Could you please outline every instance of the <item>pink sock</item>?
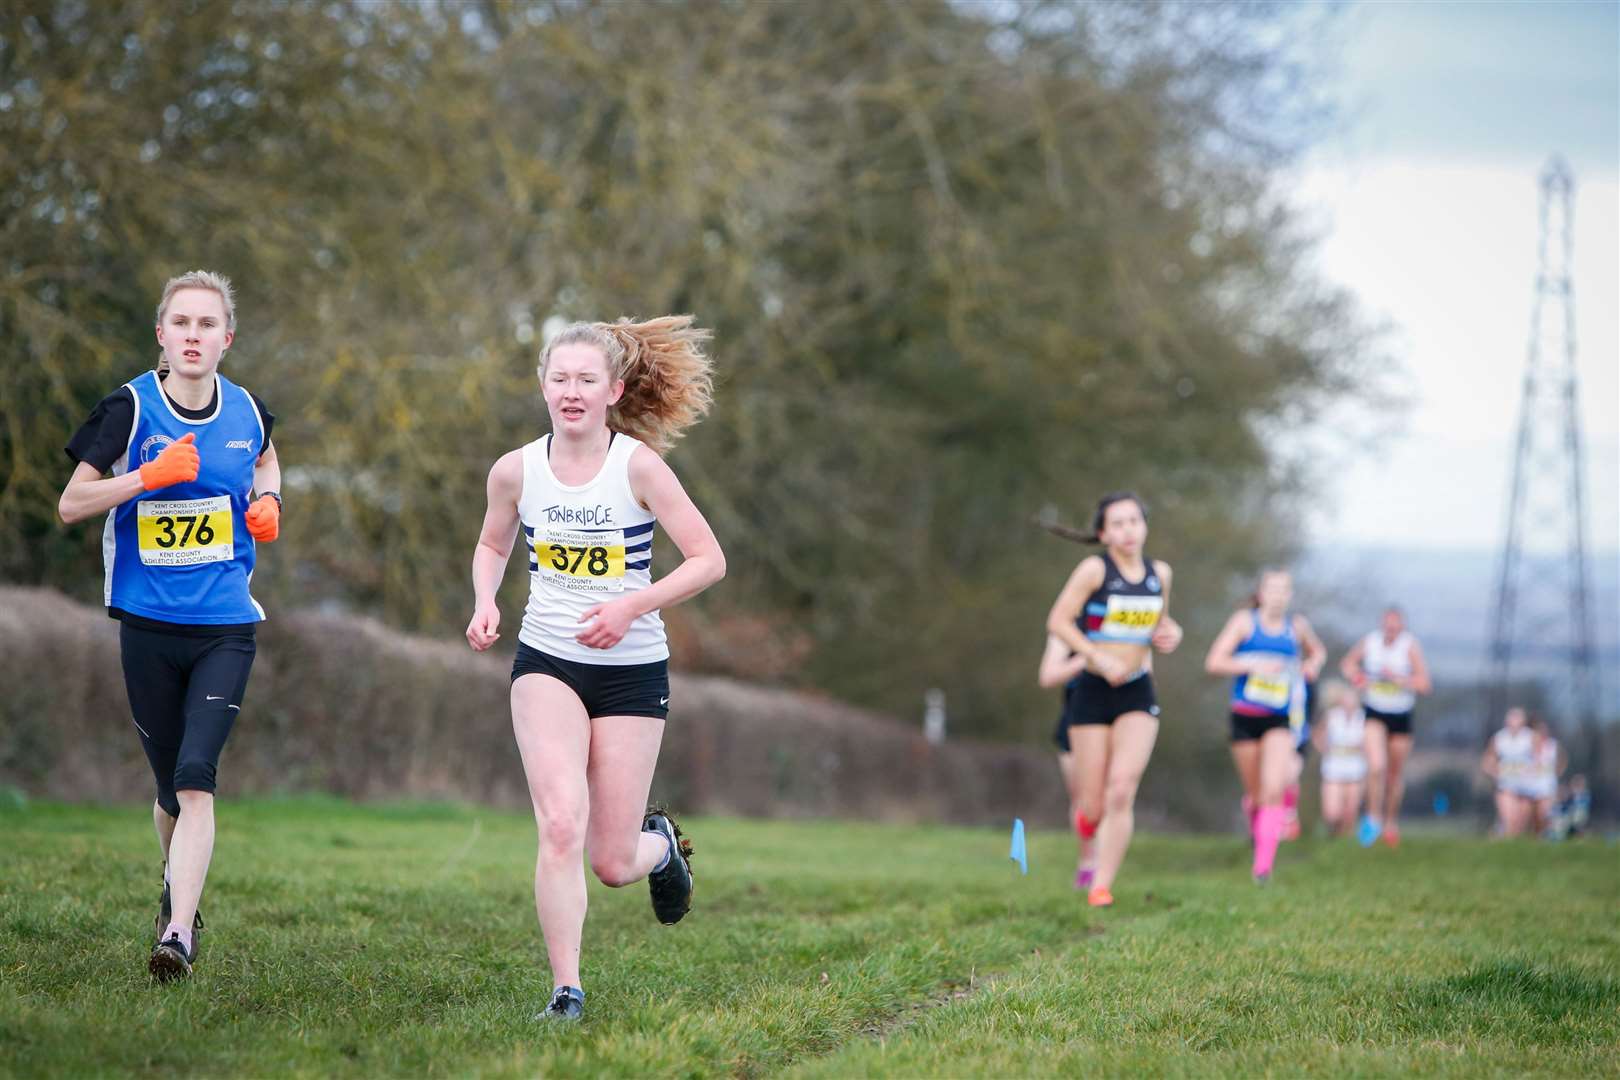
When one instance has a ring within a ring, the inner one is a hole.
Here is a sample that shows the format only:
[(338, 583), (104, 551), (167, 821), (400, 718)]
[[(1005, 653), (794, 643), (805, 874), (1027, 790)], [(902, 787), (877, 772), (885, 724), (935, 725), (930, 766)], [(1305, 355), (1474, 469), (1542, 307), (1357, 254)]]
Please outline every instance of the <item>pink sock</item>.
[(1284, 809), (1291, 810), (1295, 809), (1298, 805), (1299, 789), (1297, 785), (1291, 785), (1285, 788), (1282, 805)]
[(1257, 877), (1267, 876), (1271, 873), (1282, 832), (1285, 812), (1281, 806), (1263, 806), (1257, 811), (1255, 827), (1255, 846), (1253, 862), (1253, 874)]
[(179, 936), (188, 954), (192, 951), (192, 928), (182, 926), (175, 922), (171, 922), (165, 930), (161, 939), (166, 941), (174, 936)]

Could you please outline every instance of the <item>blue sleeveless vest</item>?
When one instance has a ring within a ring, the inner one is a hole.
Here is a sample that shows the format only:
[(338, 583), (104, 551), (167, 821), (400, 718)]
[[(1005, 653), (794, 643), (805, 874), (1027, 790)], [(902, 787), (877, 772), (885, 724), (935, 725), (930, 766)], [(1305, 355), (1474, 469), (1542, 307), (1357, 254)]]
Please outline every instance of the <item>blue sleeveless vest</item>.
[(129, 444), (112, 471), (118, 476), (155, 460), (165, 447), (192, 433), (201, 459), (197, 480), (143, 493), (109, 511), (103, 542), (106, 605), (135, 615), (180, 624), (223, 625), (257, 622), (266, 616), (248, 590), (255, 562), (255, 543), (244, 526), (256, 462), (264, 447), (263, 422), (248, 391), (216, 374), (215, 412), (204, 420), (189, 420), (176, 413), (163, 392), (155, 370), (126, 383), (134, 395), (135, 408)]
[(1294, 698), (1304, 685), (1298, 666), (1300, 651), (1294, 630), (1291, 613), (1285, 614), (1283, 631), (1278, 634), (1267, 633), (1263, 627), (1258, 609), (1251, 611), (1253, 628), (1251, 634), (1233, 650), (1235, 655), (1260, 653), (1272, 656), (1288, 665), (1287, 670), (1275, 675), (1262, 676), (1245, 674), (1237, 676), (1233, 685), (1230, 701), (1232, 711), (1241, 715), (1260, 716), (1290, 715), (1296, 708)]

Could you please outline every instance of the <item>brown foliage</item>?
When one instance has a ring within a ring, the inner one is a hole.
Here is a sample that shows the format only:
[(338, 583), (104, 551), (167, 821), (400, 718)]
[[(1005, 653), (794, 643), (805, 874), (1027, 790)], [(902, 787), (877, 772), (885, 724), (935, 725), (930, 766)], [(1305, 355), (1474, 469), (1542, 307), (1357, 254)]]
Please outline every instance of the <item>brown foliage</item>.
[[(463, 646), (394, 632), (369, 619), (303, 612), (277, 616), (260, 626), (259, 652), (241, 715), (220, 765), (221, 791), (226, 794), (321, 791), (354, 798), (417, 797), (470, 800), (520, 808), (530, 803), (510, 729), (507, 658), (473, 654)], [(958, 742), (931, 748), (916, 730), (886, 717), (831, 701), (721, 679), (677, 676), (655, 793), (681, 810), (772, 817), (826, 816), (999, 825), (1018, 815), (1034, 823), (1061, 825), (1066, 801), (1050, 755), (1029, 749)], [(40, 795), (65, 799), (135, 800), (151, 797), (151, 775), (131, 725), (120, 672), (116, 622), (51, 590), (0, 587), (0, 709), (0, 781)]]

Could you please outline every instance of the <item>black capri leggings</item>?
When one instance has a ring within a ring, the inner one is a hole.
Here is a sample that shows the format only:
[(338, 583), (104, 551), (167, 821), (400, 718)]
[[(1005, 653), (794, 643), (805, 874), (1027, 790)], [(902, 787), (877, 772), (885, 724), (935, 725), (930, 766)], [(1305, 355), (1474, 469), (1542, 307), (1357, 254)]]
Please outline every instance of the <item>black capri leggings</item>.
[(195, 635), (138, 628), (124, 623), (120, 633), (123, 670), (133, 719), (156, 781), (158, 804), (173, 817), (180, 813), (177, 790), (215, 792), (218, 760), (239, 711), (256, 651), (254, 634), (247, 632)]

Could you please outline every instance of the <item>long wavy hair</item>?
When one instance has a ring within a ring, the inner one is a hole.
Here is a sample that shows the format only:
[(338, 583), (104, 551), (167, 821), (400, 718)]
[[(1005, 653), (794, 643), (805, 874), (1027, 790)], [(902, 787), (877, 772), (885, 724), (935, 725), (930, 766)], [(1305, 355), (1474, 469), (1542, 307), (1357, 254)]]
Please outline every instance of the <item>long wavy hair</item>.
[(586, 344), (601, 350), (612, 378), (624, 380), (625, 390), (619, 401), (609, 408), (607, 420), (610, 429), (632, 436), (661, 454), (671, 448), (687, 429), (703, 417), (712, 405), (712, 361), (703, 347), (713, 337), (710, 330), (695, 326), (692, 315), (670, 315), (639, 322), (623, 317), (613, 322), (577, 322), (564, 327), (545, 344), (537, 370), (542, 381), (553, 350), (565, 344)]

